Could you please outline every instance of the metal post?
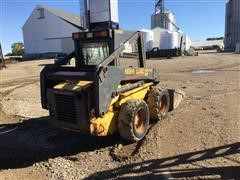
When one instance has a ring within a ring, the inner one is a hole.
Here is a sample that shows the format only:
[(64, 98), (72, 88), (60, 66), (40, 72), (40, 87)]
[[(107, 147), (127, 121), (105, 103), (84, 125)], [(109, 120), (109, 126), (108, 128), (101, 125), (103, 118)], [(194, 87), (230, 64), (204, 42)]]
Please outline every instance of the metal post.
[(182, 49), (183, 39), (183, 35), (181, 36), (180, 47), (180, 51), (179, 55), (182, 56)]
[(0, 45), (0, 63), (4, 62), (3, 61), (3, 56), (1, 44)]
[(5, 63), (3, 54), (1, 44), (0, 45), (0, 67), (1, 65), (0, 69), (2, 67), (5, 67)]
[(81, 4), (81, 14), (83, 23), (82, 21), (81, 24), (82, 24), (84, 29), (89, 29), (89, 11), (88, 4), (88, 0), (82, 0), (80, 6)]
[(143, 37), (143, 33), (141, 32), (139, 32), (138, 42), (138, 46), (139, 60), (139, 66), (142, 67), (146, 67), (146, 56), (144, 44)]

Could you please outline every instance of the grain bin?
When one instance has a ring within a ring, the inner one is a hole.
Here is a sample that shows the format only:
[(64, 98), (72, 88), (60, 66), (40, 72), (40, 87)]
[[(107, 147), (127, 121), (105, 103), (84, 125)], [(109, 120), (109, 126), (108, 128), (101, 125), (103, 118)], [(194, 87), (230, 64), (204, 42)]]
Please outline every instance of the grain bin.
[(145, 50), (149, 51), (150, 50), (153, 48), (153, 31), (152, 30), (144, 29), (140, 29), (141, 32), (143, 32), (143, 37), (145, 45)]
[(165, 22), (164, 26), (165, 26), (167, 30), (171, 31), (175, 31), (176, 30), (173, 24), (177, 23), (176, 22), (175, 15), (170, 11), (165, 11), (164, 15), (165, 13), (165, 19), (164, 24)]
[(171, 31), (176, 31), (176, 29), (174, 25), (175, 25), (176, 21), (175, 16), (172, 12), (168, 10), (169, 11), (166, 11), (162, 13), (160, 11), (156, 13), (152, 14), (151, 19), (151, 28), (153, 29), (157, 27), (158, 27)]
[(179, 45), (178, 41), (179, 42), (178, 38), (178, 34), (177, 32), (173, 32), (167, 31), (162, 33), (161, 32), (160, 41), (160, 49), (164, 50), (171, 49), (179, 48), (180, 43)]

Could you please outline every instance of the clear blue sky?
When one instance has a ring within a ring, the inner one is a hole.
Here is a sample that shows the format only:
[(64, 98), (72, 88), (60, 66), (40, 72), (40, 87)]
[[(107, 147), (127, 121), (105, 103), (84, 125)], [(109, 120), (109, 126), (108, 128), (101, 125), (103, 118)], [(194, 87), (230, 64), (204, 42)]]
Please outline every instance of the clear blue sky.
[[(165, 0), (166, 7), (175, 13), (177, 21), (177, 24), (183, 32), (185, 32), (190, 36), (192, 40), (203, 40), (208, 37), (219, 36), (224, 36), (225, 18), (225, 5), (228, 0)], [(80, 10), (79, 4), (79, 0), (7, 0), (0, 0), (0, 40), (3, 47), (3, 52), (5, 54), (11, 51), (11, 44), (18, 41), (22, 42), (23, 40), (21, 28), (37, 4), (43, 5), (79, 14)], [(150, 16), (154, 10), (154, 0), (119, 0), (119, 8), (120, 24), (121, 28), (134, 30), (142, 28), (150, 28)]]

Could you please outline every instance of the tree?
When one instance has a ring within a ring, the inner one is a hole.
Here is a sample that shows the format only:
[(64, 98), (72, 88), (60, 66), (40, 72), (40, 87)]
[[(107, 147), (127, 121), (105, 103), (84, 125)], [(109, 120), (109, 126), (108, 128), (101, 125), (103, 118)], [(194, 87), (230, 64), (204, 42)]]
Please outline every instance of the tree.
[(207, 41), (220, 40), (224, 40), (224, 37), (214, 37), (210, 38), (207, 38)]
[(13, 43), (11, 47), (12, 49), (12, 55), (15, 56), (13, 55), (18, 56), (22, 56), (24, 53), (24, 47), (23, 43), (19, 42), (15, 43)]

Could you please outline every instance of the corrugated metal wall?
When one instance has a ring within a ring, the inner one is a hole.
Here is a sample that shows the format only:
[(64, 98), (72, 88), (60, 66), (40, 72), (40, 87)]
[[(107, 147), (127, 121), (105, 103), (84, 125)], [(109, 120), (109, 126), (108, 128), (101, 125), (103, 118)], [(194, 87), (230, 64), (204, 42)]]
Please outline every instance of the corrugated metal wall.
[(153, 29), (157, 27), (158, 27), (172, 31), (176, 31), (176, 29), (173, 24), (176, 24), (176, 20), (175, 16), (172, 12), (168, 11), (167, 11), (162, 14), (161, 13), (153, 14), (151, 17), (151, 29)]
[(225, 49), (228, 51), (235, 51), (236, 45), (239, 41), (240, 43), (240, 0), (230, 0), (226, 5), (226, 11), (225, 30)]

